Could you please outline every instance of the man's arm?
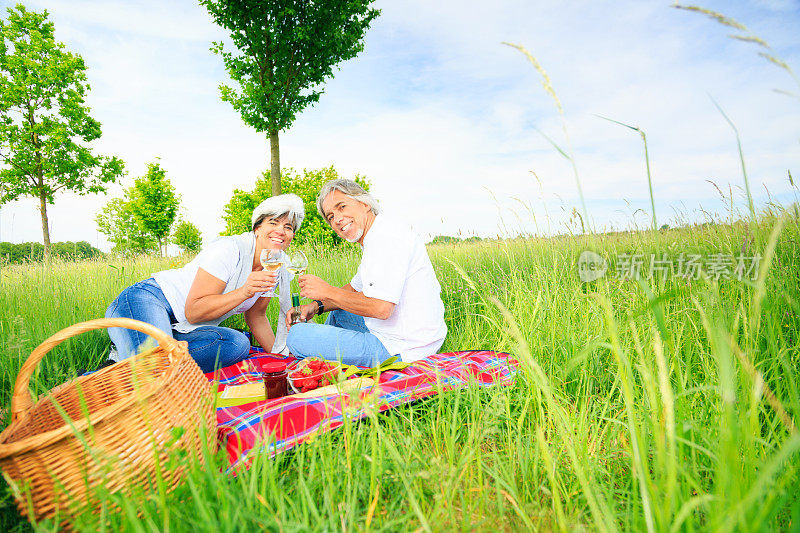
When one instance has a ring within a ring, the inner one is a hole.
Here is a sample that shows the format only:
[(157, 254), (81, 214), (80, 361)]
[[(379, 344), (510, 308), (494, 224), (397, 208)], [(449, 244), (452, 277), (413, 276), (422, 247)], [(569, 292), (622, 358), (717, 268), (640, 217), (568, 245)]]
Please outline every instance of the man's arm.
[(389, 318), (394, 310), (395, 304), (384, 300), (368, 297), (354, 289), (349, 283), (340, 288), (332, 286), (320, 278), (312, 275), (305, 275), (298, 278), (301, 290), (300, 296), (322, 301), (326, 310), (342, 309), (357, 315), (385, 320)]

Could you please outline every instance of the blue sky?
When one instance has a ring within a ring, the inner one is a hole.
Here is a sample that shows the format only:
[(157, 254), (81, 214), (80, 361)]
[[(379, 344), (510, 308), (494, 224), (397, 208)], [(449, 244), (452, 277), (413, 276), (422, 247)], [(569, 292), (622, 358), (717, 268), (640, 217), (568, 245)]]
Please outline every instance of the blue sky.
[[(800, 94), (800, 86), (788, 73), (758, 56), (756, 46), (727, 38), (731, 30), (701, 15), (672, 8), (669, 1), (439, 1), (377, 1), (383, 11), (367, 35), (365, 52), (340, 66), (317, 106), (306, 109), (281, 137), (282, 165), (299, 169), (334, 165), (343, 176), (366, 175), (385, 210), (407, 218), (424, 239), (437, 234), (492, 236), (520, 232), (560, 233), (570, 230), (570, 212), (580, 204), (570, 164), (542, 137), (543, 133), (565, 146), (561, 120), (537, 73), (520, 52), (501, 44), (504, 40), (526, 46), (547, 71), (564, 108), (567, 127), (591, 217), (597, 229), (647, 225), (650, 209), (642, 144), (636, 133), (598, 118), (598, 114), (640, 127), (647, 133), (659, 223), (702, 219), (701, 209), (725, 214), (726, 208), (710, 180), (733, 194), (737, 209), (746, 210), (735, 136), (709, 97), (713, 97), (739, 128), (754, 196), (761, 205), (770, 197), (785, 202), (794, 201), (797, 190), (788, 184), (787, 169), (800, 179), (800, 100), (776, 93), (775, 88)], [(190, 1), (71, 1), (27, 1), (28, 8), (50, 11), (58, 39), (85, 59), (92, 90), (87, 100), (104, 130), (95, 150), (124, 158), (129, 175), (106, 196), (60, 196), (49, 210), (53, 240), (86, 240), (107, 251), (108, 245), (96, 229), (94, 215), (158, 157), (183, 199), (184, 217), (198, 225), (208, 240), (222, 230), (221, 211), (234, 188), (252, 189), (255, 178), (269, 166), (267, 139), (242, 123), (237, 113), (219, 99), (217, 86), (227, 78), (220, 60), (209, 51), (210, 42), (225, 37), (201, 7)], [(800, 72), (800, 1), (709, 1), (702, 4), (736, 19), (771, 45), (775, 53)], [(30, 199), (0, 206), (0, 241), (42, 240), (36, 201)]]

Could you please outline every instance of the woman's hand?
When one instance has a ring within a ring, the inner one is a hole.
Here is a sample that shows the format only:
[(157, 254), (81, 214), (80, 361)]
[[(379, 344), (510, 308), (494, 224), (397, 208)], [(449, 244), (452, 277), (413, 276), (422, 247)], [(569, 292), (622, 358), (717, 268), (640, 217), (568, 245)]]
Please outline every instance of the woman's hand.
[(299, 276), (298, 281), (301, 292), (300, 295), (301, 296), (315, 300), (323, 300), (329, 297), (334, 287), (333, 287), (322, 279), (313, 275), (307, 274), (305, 275)]
[(264, 270), (251, 272), (242, 288), (245, 294), (246, 299), (251, 297), (258, 292), (266, 292), (270, 291), (275, 287), (277, 280), (277, 271), (269, 271)]

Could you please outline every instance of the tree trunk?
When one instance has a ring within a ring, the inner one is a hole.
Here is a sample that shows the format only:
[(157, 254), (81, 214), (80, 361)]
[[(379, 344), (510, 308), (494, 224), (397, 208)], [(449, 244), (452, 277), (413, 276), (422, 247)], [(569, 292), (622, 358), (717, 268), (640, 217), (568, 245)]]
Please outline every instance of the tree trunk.
[(279, 136), (278, 131), (271, 131), (269, 134), (270, 142), (271, 164), (271, 183), (272, 197), (281, 194), (281, 179), (280, 172), (281, 174), (279, 148)]
[(44, 260), (49, 262), (50, 256), (50, 240), (48, 222), (47, 214), (46, 209), (46, 197), (42, 192), (40, 195), (40, 209), (42, 224), (43, 233), (44, 249)]

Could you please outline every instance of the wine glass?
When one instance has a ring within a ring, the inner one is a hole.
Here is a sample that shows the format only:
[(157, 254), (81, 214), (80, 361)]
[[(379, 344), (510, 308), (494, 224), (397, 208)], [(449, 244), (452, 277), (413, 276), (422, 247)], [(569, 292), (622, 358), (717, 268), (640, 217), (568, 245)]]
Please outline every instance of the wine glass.
[(290, 254), (289, 259), (289, 264), (287, 267), (288, 270), (297, 276), (303, 275), (307, 269), (309, 261), (303, 251), (299, 250), (295, 250)]
[(281, 250), (263, 249), (260, 255), (260, 261), (264, 270), (273, 272), (278, 270), (283, 264), (283, 253)]
[[(260, 261), (262, 266), (265, 271), (276, 272), (283, 266), (283, 254), (282, 250), (274, 249), (263, 249), (260, 254)], [(273, 289), (274, 293), (277, 294), (277, 284)]]

